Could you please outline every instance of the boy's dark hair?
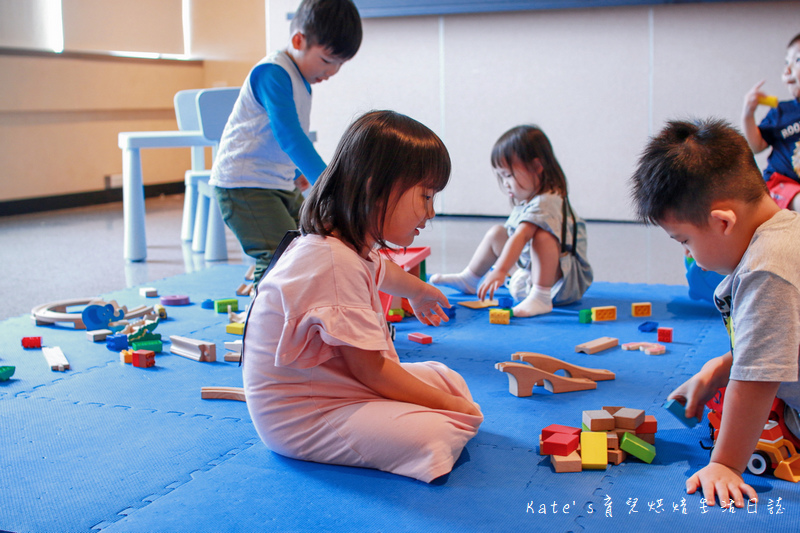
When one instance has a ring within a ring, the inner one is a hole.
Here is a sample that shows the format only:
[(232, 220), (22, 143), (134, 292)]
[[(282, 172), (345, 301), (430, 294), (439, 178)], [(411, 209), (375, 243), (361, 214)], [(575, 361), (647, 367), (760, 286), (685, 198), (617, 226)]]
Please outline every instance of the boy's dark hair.
[(362, 39), (362, 28), (360, 16), (356, 7), (351, 0), (303, 0), (294, 15), (290, 25), (290, 32), (300, 31), (306, 38), (309, 46), (319, 45), (329, 50), (331, 54), (342, 59), (348, 60), (355, 56), (360, 46)]
[(745, 139), (734, 127), (722, 120), (709, 119), (686, 121), (670, 121), (660, 133), (649, 141), (640, 159), (639, 164), (631, 179), (634, 208), (640, 220), (650, 223), (657, 224), (668, 216), (674, 217), (677, 221), (690, 223), (700, 227), (706, 227), (713, 202), (721, 200), (739, 200), (749, 203), (758, 201), (768, 192), (752, 152)]
[(800, 42), (800, 33), (799, 33), (793, 37), (789, 42), (787, 45), (787, 48), (791, 47), (791, 46), (797, 42)]
[(511, 169), (513, 162), (517, 161), (529, 168), (535, 159), (539, 159), (543, 169), (540, 186), (536, 194), (551, 192), (563, 196), (567, 196), (567, 182), (563, 171), (554, 154), (551, 143), (541, 128), (535, 125), (519, 125), (503, 133), (493, 147), (491, 155), (491, 163), (494, 168), (500, 168)]
[(326, 236), (335, 235), (359, 252), (365, 249), (370, 238), (383, 248), (389, 247), (383, 237), (383, 228), (386, 211), (391, 202), (396, 202), (401, 194), (414, 186), (421, 185), (436, 192), (440, 191), (447, 185), (451, 169), (451, 162), (447, 149), (437, 135), (424, 125), (404, 115), (391, 111), (372, 111), (355, 120), (344, 133), (327, 168), (323, 172), (302, 207), (300, 217), (300, 227), (304, 233)]

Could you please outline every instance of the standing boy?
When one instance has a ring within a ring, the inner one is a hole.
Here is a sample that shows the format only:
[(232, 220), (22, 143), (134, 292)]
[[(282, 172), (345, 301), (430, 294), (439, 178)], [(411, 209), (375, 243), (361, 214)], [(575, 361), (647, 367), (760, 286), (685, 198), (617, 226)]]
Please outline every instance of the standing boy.
[(768, 103), (774, 106), (757, 127), (754, 114), (758, 104), (768, 102), (767, 97), (761, 90), (764, 81), (759, 82), (746, 94), (742, 116), (742, 128), (749, 145), (756, 154), (772, 146), (764, 176), (773, 199), (780, 207), (800, 211), (800, 199), (797, 195), (800, 190), (800, 33), (789, 42), (787, 49), (786, 64), (782, 74), (782, 80), (793, 99), (786, 101)]
[(743, 493), (755, 501), (757, 493), (742, 480), (742, 473), (757, 444), (776, 394), (795, 410), (800, 406), (800, 386), (798, 382), (798, 354), (800, 339), (800, 214), (779, 208), (770, 197), (746, 140), (731, 125), (714, 120), (698, 122), (672, 122), (647, 145), (632, 179), (632, 196), (639, 218), (662, 227), (672, 238), (681, 243), (702, 268), (726, 275), (715, 291), (715, 301), (730, 334), (731, 351), (706, 363), (699, 372), (668, 395), (685, 404), (686, 417), (702, 417), (703, 405), (722, 387), (727, 386), (719, 434), (708, 465), (691, 476), (685, 484), (689, 494), (701, 488), (710, 506), (717, 496), (724, 507), (733, 501), (738, 508), (744, 505)]
[(314, 183), (326, 166), (308, 137), (311, 105), (311, 85), (326, 80), (337, 73), (342, 65), (357, 53), (362, 37), (361, 21), (356, 6), (349, 0), (302, 0), (290, 24), (290, 41), (286, 47), (267, 56), (252, 69), (244, 83), (222, 136), (209, 183), (215, 187), (215, 194), (225, 221), (237, 237), (246, 253), (256, 259), (254, 278), (256, 284), (266, 269), (278, 244), (286, 231), (296, 229), (303, 198), (300, 189)]

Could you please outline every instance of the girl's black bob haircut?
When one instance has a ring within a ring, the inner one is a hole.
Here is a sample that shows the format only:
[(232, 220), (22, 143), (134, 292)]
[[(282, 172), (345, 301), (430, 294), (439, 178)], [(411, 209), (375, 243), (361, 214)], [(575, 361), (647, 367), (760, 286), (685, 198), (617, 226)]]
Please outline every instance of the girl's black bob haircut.
[(451, 161), (447, 150), (440, 138), (426, 126), (407, 116), (391, 111), (370, 111), (358, 118), (345, 131), (328, 166), (312, 189), (301, 210), (300, 227), (304, 233), (328, 236), (335, 235), (360, 253), (373, 241), (383, 248), (389, 247), (383, 237), (383, 225), (386, 211), (390, 204), (397, 201), (404, 192), (418, 184), (438, 193), (447, 185), (451, 170)]

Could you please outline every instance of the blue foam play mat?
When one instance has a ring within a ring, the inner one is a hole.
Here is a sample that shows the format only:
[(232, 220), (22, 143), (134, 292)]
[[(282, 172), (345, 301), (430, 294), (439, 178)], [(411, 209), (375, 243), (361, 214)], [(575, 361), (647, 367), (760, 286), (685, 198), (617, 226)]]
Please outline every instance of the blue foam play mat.
[[(698, 370), (707, 359), (726, 352), (729, 342), (718, 314), (708, 302), (692, 300), (683, 286), (595, 283), (580, 303), (531, 319), (512, 318), (509, 325), (489, 324), (489, 312), (457, 306), (456, 318), (440, 328), (424, 327), (411, 317), (397, 324), (396, 349), (404, 361), (440, 360), (464, 376), (486, 419), (450, 474), (430, 484), (376, 471), (295, 461), (270, 452), (258, 439), (243, 402), (200, 399), (201, 386), (242, 386), (239, 364), (223, 361), (224, 342), (242, 338), (226, 332), (227, 315), (199, 305), (206, 299), (234, 298), (246, 268), (240, 265), (224, 265), (152, 283), (162, 295), (189, 295), (191, 305), (168, 307), (169, 318), (156, 328), (165, 340), (176, 334), (217, 344), (217, 362), (200, 362), (168, 353), (168, 344), (152, 368), (138, 368), (120, 363), (119, 354), (87, 339), (85, 332), (64, 324), (37, 327), (28, 315), (0, 322), (0, 366), (16, 366), (14, 375), (0, 385), (0, 530), (19, 532), (120, 531), (278, 531), (282, 532), (449, 531), (609, 531), (796, 531), (800, 525), (800, 486), (769, 475), (744, 477), (759, 492), (759, 504), (731, 511), (705, 505), (700, 494), (686, 495), (685, 479), (708, 462), (708, 421), (688, 429), (661, 407), (670, 391)], [(556, 474), (547, 456), (539, 455), (539, 433), (550, 424), (580, 426), (582, 412), (607, 405), (641, 408), (658, 419), (655, 460), (650, 465), (633, 458), (604, 470)], [(598, 382), (596, 390), (554, 394), (535, 386), (532, 397), (511, 396), (507, 376), (493, 366), (518, 351), (544, 353), (582, 366), (613, 370), (616, 380)], [(638, 326), (647, 319), (673, 329), (673, 340), (659, 357), (615, 347), (592, 355), (575, 352), (575, 345), (610, 335), (621, 342), (656, 341), (656, 332), (640, 332)], [(42, 336), (44, 346), (60, 346), (71, 366), (66, 372), (51, 371), (40, 349), (23, 349), (20, 340), (26, 336)], [(580, 324), (579, 309), (617, 305), (617, 320)], [(156, 302), (129, 289), (101, 295), (129, 308)], [(646, 319), (629, 316), (632, 302), (652, 302), (653, 315)], [(419, 331), (433, 336), (432, 345), (409, 342), (407, 334)], [(452, 302), (474, 298), (451, 294)]]

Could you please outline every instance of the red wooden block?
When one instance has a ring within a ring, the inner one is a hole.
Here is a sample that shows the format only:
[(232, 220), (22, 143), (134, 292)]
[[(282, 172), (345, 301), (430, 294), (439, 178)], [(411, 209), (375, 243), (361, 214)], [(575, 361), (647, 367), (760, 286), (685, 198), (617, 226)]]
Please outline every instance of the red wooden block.
[(657, 421), (654, 415), (646, 415), (643, 423), (635, 430), (638, 435), (640, 433), (645, 434), (653, 434), (657, 432)]
[(42, 337), (22, 337), (21, 342), (23, 348), (42, 348)]
[(546, 455), (557, 455), (566, 456), (577, 450), (580, 439), (579, 435), (573, 435), (562, 433), (556, 433), (543, 440), (542, 445), (541, 454)]
[(132, 355), (132, 362), (133, 366), (143, 368), (155, 366), (155, 352), (148, 350), (136, 350)]
[(580, 435), (581, 428), (577, 428), (573, 427), (560, 425), (556, 424), (552, 424), (542, 429), (541, 435), (543, 440), (545, 440), (554, 434), (559, 433), (571, 435)]
[(663, 327), (659, 327), (657, 330), (658, 339), (657, 337), (658, 342), (672, 342), (673, 336), (673, 328)]
[(409, 340), (423, 344), (432, 344), (432, 336), (424, 334), (414, 332), (416, 333), (409, 333), (408, 338)]

